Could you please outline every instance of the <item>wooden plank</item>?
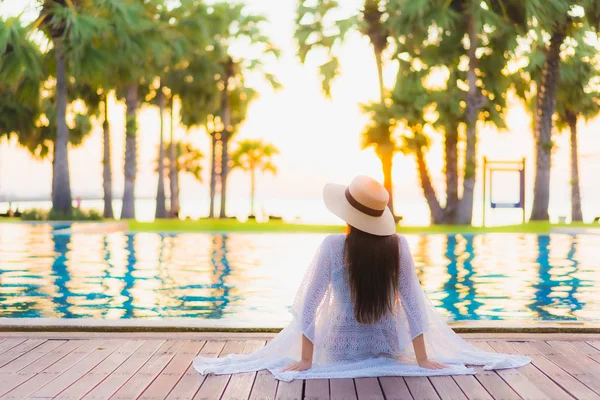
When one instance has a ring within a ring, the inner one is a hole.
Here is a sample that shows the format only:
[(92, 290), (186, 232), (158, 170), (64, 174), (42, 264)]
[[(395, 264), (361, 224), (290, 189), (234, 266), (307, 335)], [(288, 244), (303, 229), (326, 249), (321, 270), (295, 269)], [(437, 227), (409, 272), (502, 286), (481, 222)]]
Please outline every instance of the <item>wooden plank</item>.
[(467, 398), (462, 391), (456, 382), (449, 376), (433, 376), (429, 378), (436, 391), (442, 400), (467, 400)]
[(1, 354), (0, 355), (0, 367), (1, 367), (20, 357), (26, 353), (39, 346), (47, 340), (45, 339), (29, 339), (15, 346)]
[(571, 341), (570, 344), (571, 345), (578, 349), (578, 351), (579, 351), (584, 354), (598, 363), (600, 363), (600, 350), (599, 350), (588, 343), (587, 342), (579, 341)]
[(588, 367), (596, 371), (600, 371), (600, 362), (595, 359), (596, 358), (600, 361), (600, 352), (591, 346), (584, 342), (579, 342), (578, 341), (579, 347), (574, 344), (578, 342), (556, 341), (547, 341), (546, 343), (566, 356), (580, 361), (584, 367)]
[[(250, 395), (257, 372), (247, 372), (245, 373), (239, 373), (233, 374), (221, 398), (223, 400), (248, 399)], [(244, 347), (242, 354), (249, 354), (265, 346), (265, 340), (247, 340)]]
[(357, 395), (360, 400), (383, 400), (384, 398), (378, 379), (373, 377), (369, 377), (367, 378), (356, 378), (355, 381)]
[(473, 375), (457, 375), (452, 377), (464, 393), (467, 393), (470, 399), (485, 400), (493, 400), (489, 393)]
[(276, 396), (276, 400), (302, 400), (302, 393), (304, 384), (304, 380), (294, 380), (290, 382), (279, 381), (278, 384)]
[(277, 389), (277, 381), (271, 373), (267, 370), (263, 370), (258, 372), (252, 390), (249, 400), (271, 400), (275, 398)]
[(589, 339), (586, 343), (595, 348), (599, 350), (600, 350), (600, 341), (590, 340)]
[(309, 379), (305, 381), (304, 400), (328, 400), (330, 395), (329, 394), (329, 379)]
[[(528, 378), (521, 374), (519, 370), (514, 368), (508, 369), (499, 369), (495, 371), (518, 395), (524, 399), (536, 399), (545, 398), (546, 394), (539, 388), (530, 382)], [(496, 350), (487, 342), (479, 344), (479, 347), (486, 351), (495, 352)]]
[(17, 337), (15, 338), (8, 338), (1, 342), (0, 345), (0, 354), (1, 354), (22, 343), (25, 342), (26, 338)]
[(50, 340), (33, 349), (20, 357), (15, 359), (7, 364), (0, 368), (0, 374), (9, 373), (13, 374), (16, 373), (24, 368), (28, 365), (52, 351), (66, 342), (67, 341), (61, 340)]
[[(194, 397), (194, 399), (201, 399), (205, 400), (214, 399), (219, 399), (230, 379), (231, 375), (215, 375), (211, 374), (206, 377), (201, 387)], [(244, 341), (227, 341), (219, 357), (224, 357), (230, 354), (238, 354), (243, 350), (245, 343)]]
[(33, 393), (33, 397), (54, 397), (56, 396), (99, 364), (125, 343), (124, 339), (111, 339), (90, 353), (84, 358), (74, 365), (65, 373), (58, 376), (39, 390)]
[(547, 358), (598, 394), (600, 394), (600, 369), (594, 361), (584, 356), (578, 355), (576, 349), (572, 348), (568, 349), (551, 346), (547, 343), (543, 342), (531, 342), (531, 346), (537, 350)]
[[(518, 369), (519, 373), (521, 374), (526, 378), (528, 382), (544, 392), (545, 397), (551, 400), (569, 400), (573, 398), (568, 393), (564, 391), (562, 387), (557, 384), (531, 363), (523, 366)], [(504, 341), (491, 341), (487, 343), (498, 352), (509, 354), (516, 354), (517, 352), (510, 344)], [(516, 391), (523, 397), (523, 393), (519, 390)]]
[[(201, 375), (194, 369), (192, 365), (167, 397), (167, 399), (174, 400), (190, 399), (194, 396), (204, 381), (206, 377), (205, 375)], [(209, 341), (204, 344), (199, 354), (203, 357), (217, 357), (222, 350), (225, 344), (223, 341)]]
[(67, 371), (91, 353), (97, 350), (105, 341), (103, 340), (90, 340), (82, 344), (71, 352), (54, 363), (22, 384), (6, 394), (3, 398), (18, 399), (24, 399)]
[(149, 340), (144, 342), (141, 347), (136, 350), (134, 354), (130, 357), (114, 371), (104, 380), (86, 395), (84, 399), (93, 400), (107, 399), (111, 396), (141, 368), (166, 342), (163, 340)]
[(331, 400), (357, 400), (355, 384), (353, 379), (330, 379), (330, 394)]
[(534, 365), (536, 367), (565, 390), (577, 399), (600, 399), (600, 397), (586, 386), (555, 364), (535, 350), (529, 343), (523, 342), (511, 342), (510, 344), (521, 354), (531, 357)]
[(137, 398), (165, 367), (183, 345), (183, 341), (166, 341), (157, 352), (111, 397), (111, 399), (126, 400)]
[(67, 400), (74, 399), (80, 399), (105, 379), (133, 354), (145, 342), (142, 340), (130, 340), (118, 348), (83, 376), (69, 386), (57, 396), (54, 398)]
[(384, 395), (387, 400), (412, 400), (413, 398), (404, 379), (401, 377), (393, 376), (395, 377), (380, 377), (379, 379)]
[(405, 381), (414, 400), (427, 400), (440, 399), (433, 386), (429, 380), (425, 377), (404, 377)]
[(62, 345), (38, 359), (16, 373), (4, 373), (0, 374), (0, 397), (30, 379), (71, 352), (79, 347), (88, 341), (76, 340), (69, 340)]
[[(509, 384), (500, 377), (496, 371), (483, 370), (482, 366), (475, 366), (474, 368), (477, 373), (475, 377), (486, 389), (494, 398), (513, 399), (519, 399), (520, 397)], [(484, 341), (473, 341), (472, 344), (485, 351), (495, 351)]]
[(146, 389), (139, 398), (148, 400), (153, 399), (164, 399), (169, 393), (185, 373), (205, 342), (203, 341), (184, 341), (183, 345), (177, 353), (169, 363)]

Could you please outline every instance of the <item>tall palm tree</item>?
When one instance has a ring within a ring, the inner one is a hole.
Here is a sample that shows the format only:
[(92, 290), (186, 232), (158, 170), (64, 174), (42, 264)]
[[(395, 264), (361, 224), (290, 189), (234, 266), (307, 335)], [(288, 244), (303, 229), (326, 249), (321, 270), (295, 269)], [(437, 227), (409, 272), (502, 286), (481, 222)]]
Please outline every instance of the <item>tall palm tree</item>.
[(561, 130), (568, 128), (570, 132), (571, 196), (571, 221), (583, 221), (582, 213), (579, 174), (577, 123), (579, 119), (588, 120), (594, 118), (600, 114), (600, 90), (593, 85), (593, 80), (600, 76), (600, 65), (593, 60), (598, 51), (595, 47), (588, 44), (583, 40), (579, 40), (577, 45), (574, 49), (573, 55), (562, 61), (560, 72), (561, 77), (558, 85), (556, 106), (557, 128)]
[[(217, 53), (223, 55), (220, 61), (220, 76), (221, 98), (219, 115), (223, 125), (223, 129), (220, 133), (221, 149), (221, 170), (220, 174), (221, 186), (220, 218), (226, 218), (227, 188), (227, 180), (230, 166), (228, 150), (228, 146), (231, 136), (235, 133), (232, 107), (231, 102), (238, 100), (231, 98), (230, 92), (237, 89), (241, 95), (245, 90), (244, 77), (252, 71), (261, 72), (264, 79), (275, 89), (281, 87), (274, 75), (264, 70), (263, 60), (268, 56), (279, 57), (279, 51), (262, 31), (261, 27), (265, 20), (263, 16), (250, 14), (244, 9), (244, 5), (240, 3), (234, 4), (227, 2), (221, 2), (213, 5), (215, 19), (222, 28), (222, 34), (218, 36), (216, 44)], [(248, 47), (253, 48), (257, 57), (253, 59), (242, 57), (236, 57), (230, 46), (237, 41), (243, 41), (248, 43)], [(246, 99), (239, 99), (243, 103)]]
[[(587, 35), (595, 30), (597, 32), (600, 25), (600, 5), (593, 1), (584, 1), (554, 0), (546, 3), (545, 7), (535, 7), (535, 14), (526, 14), (525, 21), (516, 24), (517, 28), (526, 32), (530, 47), (524, 55), (529, 57), (529, 64), (514, 76), (517, 95), (526, 101), (533, 116), (533, 130), (535, 146), (535, 171), (533, 204), (530, 220), (549, 220), (550, 172), (553, 143), (552, 136), (554, 128), (553, 117), (556, 111), (559, 83), (562, 76), (561, 67), (567, 53), (562, 49), (571, 47), (570, 43), (578, 41), (577, 37)], [(534, 4), (535, 0), (529, 0), (519, 4), (517, 8)], [(535, 24), (529, 23), (535, 16)]]
[[(320, 67), (323, 89), (326, 96), (331, 98), (331, 83), (339, 73), (339, 61), (336, 51), (350, 32), (358, 32), (368, 38), (372, 46), (377, 70), (377, 79), (379, 90), (379, 108), (384, 113), (386, 93), (383, 80), (384, 53), (388, 45), (390, 30), (386, 22), (389, 17), (387, 2), (378, 0), (365, 0), (361, 9), (358, 14), (342, 19), (331, 18), (341, 3), (334, 0), (320, 0), (316, 2), (304, 0), (299, 3), (297, 16), (295, 37), (299, 45), (299, 56), (302, 63), (306, 61), (307, 56), (312, 50), (325, 49), (329, 58)], [(397, 147), (387, 123), (372, 121), (370, 126), (366, 128), (362, 138), (362, 148), (373, 147), (382, 164), (384, 179), (384, 186), (387, 190), (389, 195), (388, 207), (394, 213), (393, 202), (392, 161)]]
[[(534, 184), (533, 205), (530, 220), (549, 220), (548, 210), (550, 191), (550, 174), (552, 149), (553, 117), (555, 113), (559, 82), (562, 75), (560, 71), (562, 62), (562, 49), (568, 38), (572, 38), (578, 35), (583, 31), (589, 32), (600, 28), (600, 4), (596, 1), (555, 0), (547, 2), (547, 6), (541, 8), (536, 16), (537, 26), (532, 54), (536, 53), (535, 49), (539, 48), (543, 54), (542, 60), (533, 60), (532, 64), (541, 64), (538, 77), (535, 81), (535, 90), (533, 107), (534, 111), (534, 136), (536, 148), (536, 162)], [(549, 36), (549, 41), (544, 40), (544, 36)]]
[(172, 50), (170, 41), (171, 35), (165, 35), (164, 25), (159, 17), (164, 4), (157, 0), (138, 2), (127, 0), (130, 6), (129, 17), (132, 23), (124, 26), (120, 29), (124, 40), (114, 49), (116, 65), (114, 77), (119, 95), (125, 98), (126, 111), (125, 142), (124, 185), (121, 219), (135, 218), (135, 187), (137, 171), (137, 115), (139, 108), (156, 76), (160, 74), (161, 61), (167, 59)]
[[(505, 54), (509, 54), (516, 43), (517, 36), (510, 24), (495, 16), (495, 11), (488, 5), (468, 0), (443, 1), (427, 0), (419, 7), (413, 7), (406, 1), (390, 2), (388, 9), (390, 17), (387, 22), (396, 40), (397, 59), (399, 66), (396, 85), (391, 97), (392, 118), (402, 121), (414, 130), (404, 140), (403, 151), (415, 154), (425, 196), (428, 201), (434, 223), (449, 223), (470, 224), (472, 219), (477, 152), (477, 124), (481, 122), (491, 123), (504, 129), (504, 113), (507, 107), (505, 93), (511, 81), (502, 75), (501, 70), (507, 62)], [(423, 155), (429, 141), (425, 136), (424, 106), (437, 114), (436, 120), (430, 120), (430, 130), (436, 130), (444, 134), (445, 141), (446, 204), (443, 208), (438, 201), (428, 176), (426, 161)], [(424, 82), (429, 75), (446, 71), (447, 77), (441, 88), (423, 88)], [(466, 146), (462, 169), (458, 164), (459, 133), (463, 128), (465, 133)], [(459, 168), (463, 171), (462, 197), (458, 196)], [(468, 59), (467, 69), (462, 65)], [(478, 29), (485, 24), (487, 29)]]
[(46, 61), (52, 64), (52, 69), (56, 83), (56, 139), (54, 146), (52, 192), (53, 210), (69, 215), (72, 209), (72, 202), (68, 156), (69, 129), (66, 118), (68, 98), (67, 88), (69, 76), (81, 74), (86, 69), (86, 65), (96, 61), (93, 56), (96, 55), (93, 42), (94, 37), (107, 27), (107, 22), (95, 13), (95, 4), (78, 0), (39, 0), (41, 6), (39, 16), (33, 28), (40, 28), (52, 45), (51, 53), (52, 57), (45, 57)]
[[(183, 54), (178, 55), (179, 62), (170, 66), (164, 76), (164, 81), (170, 90), (169, 107), (171, 114), (169, 157), (169, 175), (171, 199), (170, 217), (176, 217), (179, 212), (179, 183), (175, 160), (178, 153), (174, 136), (175, 114), (175, 99), (179, 99), (179, 122), (189, 130), (193, 127), (205, 125), (209, 115), (213, 116), (217, 113), (219, 106), (218, 101), (219, 97), (218, 82), (215, 78), (220, 72), (220, 61), (223, 56), (223, 50), (219, 45), (219, 36), (224, 29), (219, 18), (212, 18), (211, 13), (212, 9), (206, 4), (192, 0), (182, 0), (180, 6), (170, 11), (171, 17), (180, 33), (185, 39)], [(215, 174), (213, 169), (211, 183), (211, 200), (214, 211)], [(214, 151), (211, 155), (211, 163), (215, 165)], [(214, 135), (211, 135), (211, 142), (215, 145)]]
[(232, 161), (232, 169), (238, 168), (246, 172), (250, 172), (251, 182), (251, 203), (250, 216), (255, 217), (255, 197), (256, 175), (256, 171), (269, 172), (276, 174), (277, 170), (273, 162), (272, 158), (279, 153), (278, 149), (273, 145), (265, 143), (261, 140), (245, 140), (238, 143), (238, 147), (233, 153), (231, 157)]

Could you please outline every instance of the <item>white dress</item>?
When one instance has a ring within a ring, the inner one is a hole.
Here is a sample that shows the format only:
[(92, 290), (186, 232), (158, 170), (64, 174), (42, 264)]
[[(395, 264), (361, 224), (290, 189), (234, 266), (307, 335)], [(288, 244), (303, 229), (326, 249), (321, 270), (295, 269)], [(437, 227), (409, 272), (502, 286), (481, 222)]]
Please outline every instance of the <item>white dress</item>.
[[(482, 365), (485, 370), (520, 367), (530, 362), (530, 357), (486, 352), (469, 344), (451, 330), (424, 294), (417, 277), (407, 241), (403, 236), (399, 237), (400, 264), (399, 293), (400, 301), (396, 301), (396, 311), (373, 325), (361, 324), (355, 320), (348, 281), (343, 261), (345, 234), (326, 236), (312, 261), (298, 291), (291, 310), (294, 319), (264, 347), (253, 353), (245, 355), (231, 355), (219, 359), (198, 357), (194, 361), (194, 367), (200, 373), (228, 374), (268, 369), (277, 380), (288, 381), (295, 379), (373, 377), (380, 376), (420, 376), (474, 374), (474, 370), (464, 365)], [(412, 339), (423, 334), (428, 358), (447, 364), (449, 368), (437, 370), (420, 368), (415, 362)], [(304, 371), (280, 371), (288, 363), (299, 360), (301, 353), (301, 337), (303, 333), (314, 345), (312, 368)]]

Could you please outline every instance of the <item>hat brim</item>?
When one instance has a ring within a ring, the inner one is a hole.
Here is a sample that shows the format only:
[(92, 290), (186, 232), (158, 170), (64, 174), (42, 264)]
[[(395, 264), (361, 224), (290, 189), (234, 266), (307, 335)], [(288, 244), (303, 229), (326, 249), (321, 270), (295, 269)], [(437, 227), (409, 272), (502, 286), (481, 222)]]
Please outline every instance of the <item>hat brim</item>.
[(382, 215), (377, 217), (370, 216), (361, 212), (350, 205), (345, 196), (345, 191), (347, 186), (329, 183), (325, 185), (323, 192), (323, 198), (327, 209), (350, 225), (358, 229), (371, 234), (379, 236), (388, 236), (396, 233), (396, 225), (395, 220), (389, 208), (387, 206)]

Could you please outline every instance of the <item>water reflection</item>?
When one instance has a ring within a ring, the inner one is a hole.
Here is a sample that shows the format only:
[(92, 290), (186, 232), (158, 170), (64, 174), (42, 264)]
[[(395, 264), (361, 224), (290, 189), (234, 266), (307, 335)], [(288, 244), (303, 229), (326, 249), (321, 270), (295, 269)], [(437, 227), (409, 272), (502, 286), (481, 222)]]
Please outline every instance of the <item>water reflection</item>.
[[(195, 234), (164, 235), (149, 233), (133, 234), (59, 234), (46, 227), (6, 226), (0, 227), (0, 317), (104, 318), (115, 319), (179, 317), (225, 321), (233, 325), (282, 326), (290, 319), (287, 311), (306, 268), (324, 234)], [(600, 321), (600, 302), (595, 289), (600, 283), (600, 269), (596, 250), (600, 244), (600, 236), (490, 234), (486, 235), (408, 235), (419, 278), (432, 303), (450, 320), (488, 319), (511, 320), (579, 320)]]

